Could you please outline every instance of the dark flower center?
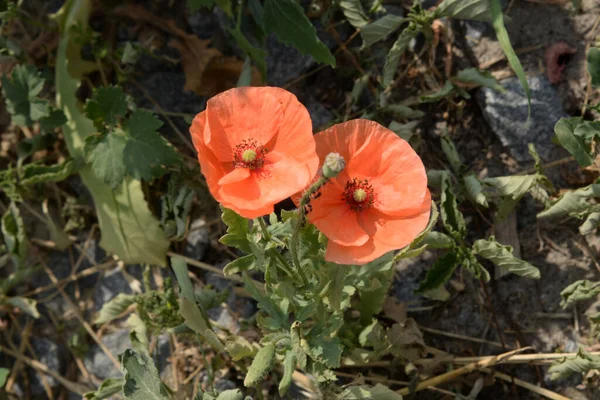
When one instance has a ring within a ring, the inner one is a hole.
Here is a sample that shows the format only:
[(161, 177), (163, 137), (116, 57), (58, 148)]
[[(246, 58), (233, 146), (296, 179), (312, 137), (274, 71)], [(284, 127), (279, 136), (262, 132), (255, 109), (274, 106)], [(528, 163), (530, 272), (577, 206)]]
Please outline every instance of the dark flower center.
[(362, 180), (354, 178), (346, 183), (344, 192), (342, 196), (344, 201), (348, 204), (353, 211), (357, 211), (359, 212), (372, 207), (375, 201), (375, 192), (367, 179)]
[(237, 145), (234, 150), (234, 158), (233, 163), (235, 168), (247, 168), (251, 170), (261, 168), (264, 164), (267, 151), (263, 146), (258, 144), (254, 139), (245, 139), (242, 143)]

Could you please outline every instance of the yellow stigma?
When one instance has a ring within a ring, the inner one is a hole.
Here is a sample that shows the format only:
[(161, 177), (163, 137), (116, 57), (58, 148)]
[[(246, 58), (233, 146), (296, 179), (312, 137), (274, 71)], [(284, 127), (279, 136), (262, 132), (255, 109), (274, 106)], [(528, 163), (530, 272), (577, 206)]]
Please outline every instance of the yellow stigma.
[(353, 194), (353, 198), (355, 201), (360, 203), (361, 202), (365, 201), (367, 197), (367, 194), (365, 190), (360, 188), (356, 190), (355, 190)]
[(242, 158), (244, 162), (248, 163), (252, 162), (256, 159), (257, 155), (256, 151), (252, 149), (246, 149), (242, 154)]

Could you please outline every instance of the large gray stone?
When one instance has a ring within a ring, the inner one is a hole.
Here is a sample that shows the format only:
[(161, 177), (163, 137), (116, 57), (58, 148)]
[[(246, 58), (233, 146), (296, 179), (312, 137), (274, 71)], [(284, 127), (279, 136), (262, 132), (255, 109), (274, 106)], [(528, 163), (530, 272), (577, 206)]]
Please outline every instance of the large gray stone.
[[(97, 344), (94, 344), (87, 353), (84, 359), (84, 365), (89, 372), (102, 380), (111, 377), (121, 377), (122, 373), (116, 367), (110, 359)], [(101, 340), (104, 344), (112, 353), (116, 357), (132, 346), (129, 339), (129, 331), (124, 329), (110, 334), (104, 335)]]
[(555, 155), (563, 152), (556, 145), (552, 144), (551, 139), (554, 133), (554, 126), (559, 119), (569, 116), (564, 110), (560, 99), (555, 89), (550, 83), (545, 76), (534, 76), (528, 78), (531, 94), (531, 116), (528, 122), (528, 111), (527, 98), (516, 77), (510, 78), (500, 82), (507, 92), (503, 93), (487, 88), (482, 88), (477, 95), (477, 100), (482, 110), (484, 117), (492, 129), (496, 133), (503, 145), (507, 147), (514, 158), (520, 162), (532, 161), (528, 151), (528, 143), (534, 143), (541, 157), (546, 160), (552, 159)]
[[(52, 341), (44, 338), (33, 337), (30, 341), (34, 351), (39, 361), (44, 364), (50, 369), (61, 374), (64, 372), (64, 353), (65, 349)], [(40, 396), (45, 395), (46, 392), (42, 383), (42, 374), (30, 368), (31, 388), (31, 392), (33, 396)], [(54, 378), (48, 375), (44, 375), (50, 387), (54, 388), (59, 385), (58, 381)]]

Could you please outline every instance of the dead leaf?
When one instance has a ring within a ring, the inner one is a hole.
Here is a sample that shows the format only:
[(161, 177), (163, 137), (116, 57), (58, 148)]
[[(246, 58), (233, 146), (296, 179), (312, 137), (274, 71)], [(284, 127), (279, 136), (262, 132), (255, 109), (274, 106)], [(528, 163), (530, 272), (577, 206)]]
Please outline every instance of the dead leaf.
[[(151, 13), (143, 7), (134, 5), (127, 5), (114, 9), (115, 14), (148, 23), (176, 37), (170, 40), (168, 45), (175, 48), (180, 52), (182, 64), (186, 79), (184, 90), (191, 91), (204, 96), (210, 96), (235, 86), (243, 68), (243, 62), (234, 57), (223, 56), (218, 49), (209, 47), (211, 40), (203, 40), (193, 34), (189, 34), (177, 26), (174, 21), (164, 19)], [(253, 67), (252, 85), (259, 85), (261, 81), (260, 73)]]
[(398, 303), (395, 299), (391, 297), (387, 297), (383, 306), (384, 316), (397, 322), (402, 323), (406, 320), (407, 314), (407, 307), (405, 303)]
[(426, 348), (421, 331), (419, 329), (416, 323), (412, 318), (408, 318), (404, 323), (398, 323), (393, 325), (388, 332), (388, 338), (391, 347), (390, 350), (393, 355), (409, 361), (422, 357), (426, 354)]

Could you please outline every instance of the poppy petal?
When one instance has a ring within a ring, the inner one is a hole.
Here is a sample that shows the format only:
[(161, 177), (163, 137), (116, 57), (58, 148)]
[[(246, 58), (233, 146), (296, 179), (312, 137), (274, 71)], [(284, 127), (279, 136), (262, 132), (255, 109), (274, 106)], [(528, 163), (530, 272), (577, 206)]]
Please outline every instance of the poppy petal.
[(249, 169), (243, 168), (235, 168), (230, 172), (222, 177), (217, 183), (221, 186), (234, 183), (245, 180), (249, 177), (251, 173)]
[(234, 148), (245, 140), (253, 140), (259, 145), (266, 145), (278, 132), (283, 119), (284, 113), (281, 102), (277, 96), (272, 94), (282, 89), (266, 87), (243, 87), (229, 90), (215, 96), (208, 101), (206, 110), (209, 129), (204, 129), (204, 142), (215, 154), (220, 161), (229, 162), (233, 160)]
[(329, 240), (342, 245), (349, 246), (359, 246), (365, 243), (369, 240), (369, 236), (362, 226), (359, 224), (356, 213), (345, 204), (339, 206), (329, 208), (329, 214), (327, 217), (311, 221)]

